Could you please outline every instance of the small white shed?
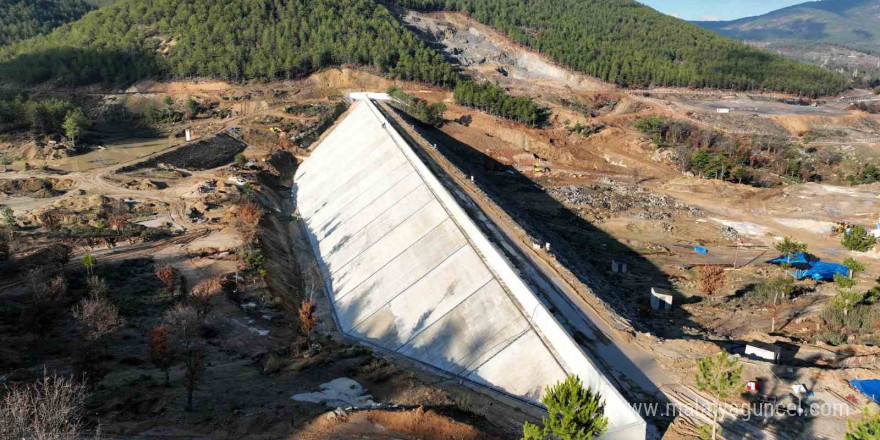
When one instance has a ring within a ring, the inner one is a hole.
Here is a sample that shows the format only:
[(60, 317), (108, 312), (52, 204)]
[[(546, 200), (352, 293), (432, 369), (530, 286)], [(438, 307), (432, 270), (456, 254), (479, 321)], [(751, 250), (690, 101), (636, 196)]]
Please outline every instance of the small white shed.
[(669, 290), (661, 288), (653, 287), (651, 289), (651, 295), (650, 302), (652, 310), (671, 310), (673, 303), (673, 295)]
[(622, 261), (612, 259), (611, 264), (611, 269), (613, 273), (616, 273), (623, 274), (627, 273), (628, 267), (627, 263)]
[(731, 110), (730, 108), (720, 108), (716, 109), (716, 112), (720, 114), (728, 114), (732, 111)]
[(745, 355), (754, 358), (769, 361), (774, 363), (778, 363), (782, 351), (782, 347), (757, 341), (747, 343), (745, 350)]

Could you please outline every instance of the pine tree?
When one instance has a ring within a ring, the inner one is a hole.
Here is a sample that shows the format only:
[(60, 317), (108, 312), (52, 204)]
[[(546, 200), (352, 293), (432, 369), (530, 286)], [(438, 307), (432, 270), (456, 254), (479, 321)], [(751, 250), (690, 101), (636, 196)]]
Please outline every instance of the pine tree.
[(72, 147), (76, 148), (76, 143), (79, 139), (83, 128), (87, 125), (88, 121), (80, 108), (76, 108), (67, 112), (63, 124), (63, 128), (66, 136)]
[(774, 247), (785, 256), (787, 260), (791, 258), (794, 254), (803, 253), (807, 251), (807, 245), (803, 243), (789, 237), (784, 237), (783, 241), (775, 244)]
[(880, 439), (880, 413), (871, 414), (867, 412), (865, 419), (859, 422), (848, 421), (848, 427), (849, 429), (844, 438), (844, 440), (875, 440)]
[(730, 392), (738, 387), (741, 380), (743, 366), (738, 364), (738, 358), (729, 355), (725, 350), (714, 356), (708, 356), (701, 359), (698, 365), (698, 372), (695, 377), (696, 384), (699, 390), (710, 393), (714, 400), (713, 409), (712, 440), (716, 439), (718, 431), (718, 419), (720, 411), (720, 400), (729, 396)]
[(576, 376), (570, 375), (563, 381), (547, 387), (541, 402), (547, 407), (548, 415), (542, 418), (542, 427), (526, 422), (523, 427), (523, 440), (587, 440), (601, 435), (606, 431), (608, 421), (604, 414), (605, 405), (600, 396), (590, 388), (585, 388), (581, 380)]

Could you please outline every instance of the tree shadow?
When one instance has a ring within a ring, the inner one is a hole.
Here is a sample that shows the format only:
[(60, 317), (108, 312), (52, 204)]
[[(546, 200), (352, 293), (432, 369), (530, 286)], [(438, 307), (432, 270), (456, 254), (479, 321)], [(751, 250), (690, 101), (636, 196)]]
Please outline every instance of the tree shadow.
[(62, 47), (21, 54), (0, 64), (0, 79), (25, 84), (38, 84), (50, 81), (61, 86), (77, 86), (101, 83), (123, 86), (129, 85), (140, 79), (156, 75), (162, 71), (156, 54), (145, 50), (100, 50), (69, 47)]

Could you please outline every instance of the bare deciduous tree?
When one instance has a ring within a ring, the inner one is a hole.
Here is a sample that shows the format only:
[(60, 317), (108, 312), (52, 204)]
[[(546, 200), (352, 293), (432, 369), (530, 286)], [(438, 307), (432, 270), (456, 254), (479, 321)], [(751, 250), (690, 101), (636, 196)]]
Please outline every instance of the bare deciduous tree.
[(9, 235), (5, 230), (0, 229), (0, 261), (4, 261), (9, 260), (12, 254), (9, 244), (10, 240)]
[(109, 295), (110, 291), (109, 287), (104, 279), (96, 276), (88, 279), (89, 295), (93, 297), (105, 297)]
[(699, 276), (698, 281), (698, 288), (703, 295), (712, 296), (722, 289), (725, 283), (725, 274), (723, 268), (719, 266), (698, 266), (697, 271)]
[(174, 357), (168, 328), (164, 324), (151, 329), (149, 333), (149, 355), (151, 362), (165, 373), (165, 383), (166, 387), (170, 386), (170, 369), (174, 362)]
[(67, 440), (81, 439), (83, 432), (82, 419), (84, 405), (87, 395), (87, 389), (85, 383), (73, 379), (44, 372), (43, 378), (32, 385), (8, 389), (0, 402), (0, 439)]
[(166, 264), (160, 266), (156, 268), (155, 273), (160, 280), (166, 288), (168, 292), (173, 294), (177, 289), (177, 277), (174, 268), (170, 265)]
[(203, 360), (203, 349), (201, 340), (199, 336), (201, 325), (196, 309), (190, 305), (179, 304), (165, 314), (164, 319), (171, 330), (176, 348), (175, 350), (185, 368), (185, 384), (187, 392), (186, 411), (193, 411), (193, 392), (202, 380), (205, 368)]
[(79, 328), (81, 336), (90, 344), (99, 344), (119, 329), (124, 323), (124, 319), (119, 315), (117, 307), (111, 303), (105, 296), (95, 296), (93, 297), (84, 299), (73, 308), (73, 316)]
[(93, 296), (82, 300), (74, 307), (72, 313), (77, 325), (81, 345), (75, 353), (74, 366), (95, 384), (102, 377), (98, 368), (98, 361), (101, 355), (106, 349), (106, 343), (110, 336), (121, 328), (125, 320), (119, 315), (117, 307), (111, 303), (106, 296)]
[(25, 316), (27, 326), (33, 329), (40, 334), (44, 334), (57, 320), (59, 313), (63, 310), (66, 301), (67, 285), (62, 275), (55, 275), (59, 272), (56, 267), (45, 266), (31, 270), (26, 274), (25, 279), (30, 302), (28, 311)]
[(314, 299), (310, 300), (303, 300), (299, 309), (300, 328), (307, 339), (310, 347), (312, 342), (312, 332), (317, 328), (317, 318), (314, 313), (316, 306)]
[(108, 224), (111, 228), (119, 233), (124, 229), (127, 223), (131, 218), (131, 217), (124, 202), (119, 201), (108, 210), (106, 214)]
[(262, 213), (257, 205), (252, 202), (244, 202), (239, 204), (236, 208), (230, 211), (229, 222), (242, 237), (247, 246), (252, 242), (257, 232), (259, 223), (262, 217)]
[(200, 322), (204, 323), (207, 316), (211, 309), (213, 298), (217, 296), (222, 290), (222, 284), (220, 278), (213, 278), (203, 281), (195, 285), (190, 292), (190, 302), (197, 312)]

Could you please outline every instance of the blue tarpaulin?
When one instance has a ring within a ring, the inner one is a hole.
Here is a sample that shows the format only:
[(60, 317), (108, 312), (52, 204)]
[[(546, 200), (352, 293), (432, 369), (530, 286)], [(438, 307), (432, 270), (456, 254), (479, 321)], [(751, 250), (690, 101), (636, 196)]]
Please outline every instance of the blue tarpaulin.
[(819, 281), (832, 281), (835, 274), (840, 274), (844, 276), (849, 276), (849, 268), (844, 265), (836, 263), (822, 262), (812, 255), (804, 253), (797, 253), (788, 257), (782, 256), (768, 261), (768, 263), (777, 264), (788, 263), (798, 268), (795, 272), (794, 277), (798, 279), (810, 278)]
[(809, 264), (811, 259), (812, 258), (808, 258), (808, 255), (804, 253), (797, 253), (787, 257), (783, 255), (768, 262), (772, 264), (777, 264), (788, 263), (793, 265), (800, 264)]
[(810, 268), (806, 270), (797, 270), (795, 276), (796, 278), (801, 279), (809, 277), (815, 280), (833, 281), (834, 275), (839, 274), (843, 276), (849, 276), (849, 268), (846, 266), (841, 264), (824, 262), (814, 262), (810, 264)]
[(860, 392), (868, 397), (876, 403), (880, 404), (880, 379), (873, 379), (861, 380), (853, 379), (848, 382)]

